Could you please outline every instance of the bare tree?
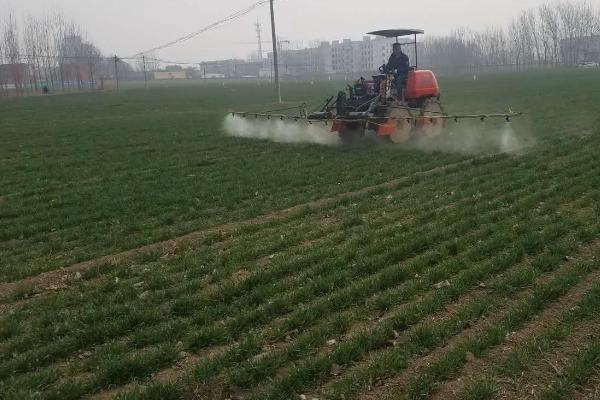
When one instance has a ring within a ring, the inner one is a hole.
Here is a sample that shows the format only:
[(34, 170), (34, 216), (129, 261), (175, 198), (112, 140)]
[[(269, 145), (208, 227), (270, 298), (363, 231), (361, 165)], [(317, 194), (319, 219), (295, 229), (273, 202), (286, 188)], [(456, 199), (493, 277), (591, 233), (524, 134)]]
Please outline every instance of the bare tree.
[(4, 50), (3, 46), (4, 40), (3, 33), (4, 29), (3, 24), (3, 22), (0, 18), (0, 89), (2, 92), (2, 94), (6, 94), (5, 91), (6, 89), (4, 79)]
[(483, 32), (476, 34), (475, 38), (481, 51), (482, 64), (488, 66), (496, 66), (505, 65), (507, 62), (507, 52), (506, 45), (507, 41), (505, 31), (500, 27), (488, 27)]
[(38, 36), (37, 41), (40, 47), (40, 64), (42, 65), (44, 82), (46, 87), (54, 89), (55, 87), (54, 66), (53, 42), (52, 44), (53, 36), (51, 32), (52, 27), (50, 14), (47, 14), (38, 18), (38, 26), (36, 31)]
[(519, 19), (513, 19), (509, 25), (508, 30), (508, 34), (510, 38), (509, 47), (509, 54), (510, 60), (512, 64), (516, 65), (517, 69), (523, 64), (524, 45), (522, 27), (518, 20)]
[[(5, 92), (9, 83), (21, 92), (24, 88), (39, 90), (46, 87), (54, 89), (58, 81), (64, 90), (68, 86), (75, 86), (81, 89), (94, 84), (96, 75), (106, 70), (106, 64), (98, 48), (87, 40), (84, 30), (74, 21), (67, 20), (61, 11), (55, 11), (51, 13), (26, 15), (20, 27), (13, 13), (9, 12), (7, 17), (0, 19), (0, 85)], [(8, 83), (6, 76), (10, 78)]]
[(592, 35), (595, 36), (599, 36), (600, 34), (600, 7), (595, 10), (593, 18)]
[(24, 78), (24, 72), (20, 61), (19, 31), (15, 16), (10, 10), (7, 17), (6, 16), (3, 39), (5, 59), (8, 65), (13, 83), (17, 91), (21, 92)]
[(542, 37), (542, 42), (544, 50), (544, 59), (546, 63), (551, 62), (557, 65), (560, 61), (560, 23), (555, 9), (547, 4), (539, 6), (538, 13), (540, 20), (540, 26)]
[[(40, 69), (43, 70), (43, 78), (39, 79), (44, 82), (44, 86), (55, 90), (57, 80), (58, 81), (56, 72), (57, 68), (58, 56), (56, 49), (57, 47), (55, 43), (56, 37), (55, 31), (56, 27), (55, 23), (56, 19), (56, 13), (52, 14), (48, 13), (38, 17), (36, 21), (36, 27), (37, 41), (40, 55), (39, 58)], [(39, 75), (42, 75), (41, 70)]]
[(537, 25), (536, 14), (528, 10), (520, 13), (518, 17), (512, 22), (512, 27), (513, 31), (517, 37), (515, 38), (518, 42), (517, 47), (514, 51), (518, 52), (518, 57), (522, 64), (531, 65), (535, 63), (538, 58), (539, 51), (538, 44)]
[(537, 14), (534, 10), (527, 10), (523, 15), (523, 23), (526, 24), (529, 35), (529, 52), (531, 55), (530, 64), (536, 63), (540, 65), (542, 57), (541, 32)]
[(34, 16), (30, 14), (28, 14), (24, 21), (23, 36), (23, 49), (25, 54), (24, 58), (27, 62), (28, 68), (32, 69), (30, 78), (36, 91), (40, 88), (41, 79), (38, 79), (41, 67), (40, 65), (41, 49), (40, 43), (38, 41), (39, 35), (37, 31), (38, 29), (38, 22)]
[(102, 68), (103, 62), (102, 55), (100, 51), (97, 47), (90, 43), (86, 43), (86, 47), (82, 52), (88, 56), (87, 60), (89, 68), (89, 82), (90, 88), (96, 88), (98, 79), (102, 76)]
[(67, 23), (62, 13), (56, 12), (51, 18), (52, 23), (51, 28), (53, 36), (53, 45), (52, 52), (58, 63), (58, 72), (61, 88), (64, 92), (66, 86), (64, 66), (66, 53), (64, 51), (66, 34), (67, 28)]
[[(576, 54), (575, 58), (575, 62), (586, 61), (593, 48), (593, 44), (595, 31), (595, 23), (596, 11), (586, 0), (576, 4), (576, 17), (579, 22), (576, 27), (576, 35), (577, 39), (575, 45), (575, 50)], [(586, 58), (583, 60), (578, 59), (582, 56)]]
[(4, 45), (4, 34), (3, 20), (0, 20), (0, 88), (2, 91), (3, 95), (8, 95), (5, 66)]
[(526, 10), (515, 16), (506, 29), (499, 27), (489, 27), (479, 32), (474, 32), (464, 29), (456, 31), (450, 35), (438, 37), (429, 37), (425, 40), (423, 59), (433, 68), (448, 70), (464, 70), (472, 67), (476, 68), (480, 66), (488, 68), (500, 65), (513, 65), (520, 68), (526, 65), (573, 65), (597, 51), (598, 34), (600, 36), (600, 8), (592, 6), (588, 0), (577, 0), (546, 4), (534, 9)]
[(561, 46), (561, 56), (563, 62), (567, 65), (573, 65), (575, 62), (575, 55), (574, 46), (576, 37), (577, 23), (577, 19), (576, 10), (573, 4), (562, 2), (557, 4), (556, 9), (560, 20)]

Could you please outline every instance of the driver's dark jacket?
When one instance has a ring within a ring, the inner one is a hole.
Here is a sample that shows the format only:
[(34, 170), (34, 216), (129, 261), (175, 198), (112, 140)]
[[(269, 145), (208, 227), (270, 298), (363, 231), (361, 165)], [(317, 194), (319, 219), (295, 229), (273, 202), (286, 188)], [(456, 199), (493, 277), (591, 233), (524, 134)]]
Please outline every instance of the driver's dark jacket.
[(410, 68), (410, 63), (409, 58), (406, 54), (400, 53), (397, 57), (393, 52), (385, 68), (385, 73), (396, 73), (401, 76), (406, 76)]

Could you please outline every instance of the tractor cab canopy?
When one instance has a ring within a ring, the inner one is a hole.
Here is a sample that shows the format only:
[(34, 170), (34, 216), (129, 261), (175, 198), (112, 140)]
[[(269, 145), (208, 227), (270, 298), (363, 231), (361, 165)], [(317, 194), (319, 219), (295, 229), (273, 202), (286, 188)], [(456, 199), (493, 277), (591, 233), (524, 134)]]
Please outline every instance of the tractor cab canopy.
[(371, 32), (367, 33), (371, 35), (381, 36), (389, 38), (396, 38), (405, 36), (409, 36), (421, 34), (425, 34), (423, 30), (408, 29), (393, 29), (389, 30), (384, 30)]
[[(383, 30), (370, 32), (366, 34), (380, 36), (388, 38), (396, 38), (396, 43), (399, 43), (403, 46), (408, 45), (414, 45), (415, 63), (414, 69), (418, 69), (418, 56), (417, 35), (426, 33), (422, 30), (412, 29), (391, 29), (387, 30)], [(414, 41), (409, 43), (400, 43), (398, 38), (405, 36), (414, 36)]]

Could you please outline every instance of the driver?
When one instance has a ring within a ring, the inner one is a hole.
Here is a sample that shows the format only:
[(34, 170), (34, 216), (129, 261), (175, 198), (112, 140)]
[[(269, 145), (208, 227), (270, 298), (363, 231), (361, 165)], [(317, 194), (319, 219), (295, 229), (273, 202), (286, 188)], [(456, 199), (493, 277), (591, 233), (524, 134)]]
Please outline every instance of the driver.
[(393, 48), (393, 52), (389, 60), (384, 69), (384, 73), (391, 73), (395, 75), (397, 83), (399, 89), (403, 87), (406, 81), (410, 67), (410, 61), (408, 56), (402, 51), (402, 47), (400, 43), (394, 43)]

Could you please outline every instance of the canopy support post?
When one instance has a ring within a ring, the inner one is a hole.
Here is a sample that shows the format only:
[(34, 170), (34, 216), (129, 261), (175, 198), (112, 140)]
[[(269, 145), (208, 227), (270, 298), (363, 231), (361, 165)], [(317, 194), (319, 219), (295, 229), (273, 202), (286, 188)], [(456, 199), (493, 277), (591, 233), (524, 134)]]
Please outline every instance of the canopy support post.
[(417, 38), (417, 34), (414, 35), (415, 51), (415, 69), (418, 69), (418, 51)]

